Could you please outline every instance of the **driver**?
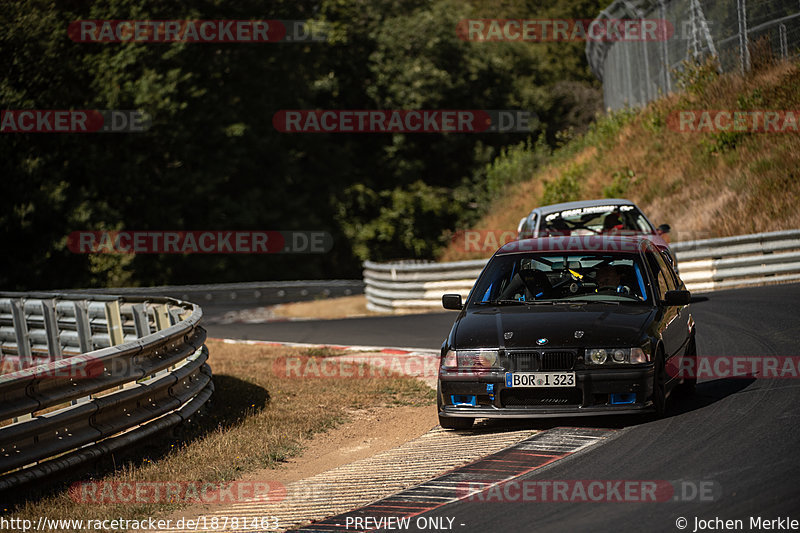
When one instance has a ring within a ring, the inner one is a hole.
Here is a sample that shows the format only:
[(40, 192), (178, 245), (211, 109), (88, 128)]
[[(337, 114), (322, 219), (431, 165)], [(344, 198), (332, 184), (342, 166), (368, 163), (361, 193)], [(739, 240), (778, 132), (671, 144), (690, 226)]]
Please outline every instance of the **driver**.
[(608, 263), (604, 263), (596, 269), (595, 281), (597, 282), (598, 290), (604, 288), (612, 288), (616, 289), (620, 284), (621, 279), (620, 275), (614, 267)]

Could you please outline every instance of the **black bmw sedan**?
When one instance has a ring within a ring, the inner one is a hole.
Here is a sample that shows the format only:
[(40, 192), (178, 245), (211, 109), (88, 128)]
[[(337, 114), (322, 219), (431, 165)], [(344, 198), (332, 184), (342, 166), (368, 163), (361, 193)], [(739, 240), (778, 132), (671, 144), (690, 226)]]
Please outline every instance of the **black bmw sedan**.
[(595, 236), (537, 238), (512, 242), (499, 249), (489, 261), (463, 304), (458, 294), (443, 295), (443, 307), (461, 310), (442, 349), (437, 392), (440, 425), (448, 429), (468, 429), (476, 418), (527, 418), (652, 412), (662, 416), (668, 397), (677, 388), (693, 393), (695, 381), (664, 369), (681, 367), (682, 359), (696, 357), (695, 326), (689, 305), (690, 293), (653, 243), (644, 237)]

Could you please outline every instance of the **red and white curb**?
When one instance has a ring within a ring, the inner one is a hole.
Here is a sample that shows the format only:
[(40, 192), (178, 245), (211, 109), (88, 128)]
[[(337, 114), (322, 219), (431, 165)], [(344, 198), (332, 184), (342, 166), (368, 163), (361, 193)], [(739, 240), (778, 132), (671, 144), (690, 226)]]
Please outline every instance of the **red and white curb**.
[[(411, 519), (436, 511), (442, 507), (469, 499), (475, 495), (549, 466), (612, 438), (618, 432), (608, 429), (577, 428), (563, 427), (538, 433), (499, 451), (490, 451), (481, 458), (417, 485), (366, 505), (313, 523), (298, 530), (303, 533), (329, 533), (345, 531), (363, 533), (388, 528), (379, 526), (390, 521), (396, 522), (404, 518), (408, 524)], [(474, 526), (460, 521), (453, 527), (444, 528), (475, 530)], [(457, 434), (457, 438), (467, 438), (468, 434)], [(481, 440), (495, 435), (480, 435)], [(421, 453), (418, 457), (427, 457)]]

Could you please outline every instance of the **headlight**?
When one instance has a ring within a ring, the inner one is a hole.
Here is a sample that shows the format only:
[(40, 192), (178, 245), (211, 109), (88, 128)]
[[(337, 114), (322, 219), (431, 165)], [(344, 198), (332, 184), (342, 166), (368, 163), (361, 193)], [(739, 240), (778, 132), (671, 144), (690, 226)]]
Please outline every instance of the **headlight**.
[(600, 365), (606, 362), (607, 358), (607, 351), (604, 349), (591, 349), (588, 351), (589, 357), (587, 358), (587, 362)]
[(601, 365), (607, 363), (616, 363), (621, 364), (625, 363), (634, 364), (649, 363), (649, 355), (641, 348), (589, 348), (586, 352), (586, 356), (585, 360), (587, 364)]
[(498, 350), (449, 350), (446, 354), (441, 366), (449, 368), (480, 369), (494, 369), (499, 368), (498, 364), (499, 354)]

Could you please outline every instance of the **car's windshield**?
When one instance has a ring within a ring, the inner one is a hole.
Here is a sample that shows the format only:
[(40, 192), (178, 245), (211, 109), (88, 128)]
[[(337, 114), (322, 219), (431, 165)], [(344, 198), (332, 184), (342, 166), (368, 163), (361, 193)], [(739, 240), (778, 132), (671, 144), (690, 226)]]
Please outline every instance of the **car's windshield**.
[(627, 233), (654, 233), (654, 230), (639, 210), (633, 205), (603, 205), (557, 211), (543, 216), (539, 236), (564, 235), (622, 234)]
[(649, 301), (649, 283), (638, 254), (590, 253), (548, 253), (514, 254), (495, 256), (491, 261), (478, 281), (473, 292), (471, 304), (476, 305), (496, 304), (547, 303), (594, 301), (639, 303)]

